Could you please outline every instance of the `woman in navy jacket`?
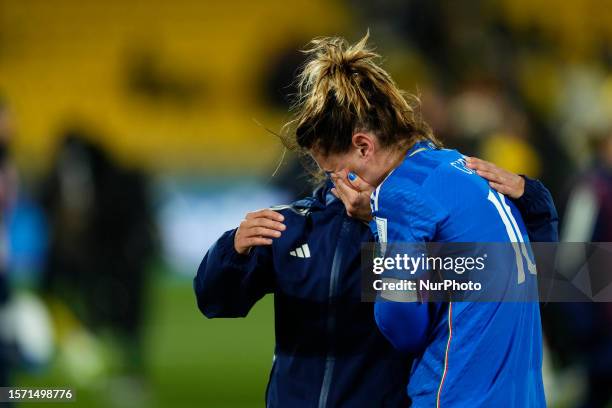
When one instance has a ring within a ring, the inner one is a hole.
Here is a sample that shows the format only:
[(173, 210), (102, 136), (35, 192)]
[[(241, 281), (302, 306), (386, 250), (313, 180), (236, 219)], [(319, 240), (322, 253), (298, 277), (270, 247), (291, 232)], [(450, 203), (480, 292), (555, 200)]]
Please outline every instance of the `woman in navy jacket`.
[[(332, 192), (333, 186), (328, 182), (311, 196), (290, 205), (249, 213), (239, 228), (227, 232), (211, 247), (201, 263), (193, 283), (199, 309), (208, 318), (246, 316), (253, 305), (266, 294), (274, 293), (276, 343), (273, 366), (266, 393), (266, 407), (406, 407), (411, 404), (406, 395), (406, 385), (412, 358), (396, 351), (380, 333), (374, 321), (373, 304), (361, 302), (360, 242), (374, 241), (367, 224), (350, 217), (343, 203)], [(470, 166), (492, 182), (494, 187), (512, 198), (522, 214), (528, 229), (531, 242), (557, 241), (557, 213), (549, 192), (539, 181), (515, 175), (484, 161), (472, 160)]]

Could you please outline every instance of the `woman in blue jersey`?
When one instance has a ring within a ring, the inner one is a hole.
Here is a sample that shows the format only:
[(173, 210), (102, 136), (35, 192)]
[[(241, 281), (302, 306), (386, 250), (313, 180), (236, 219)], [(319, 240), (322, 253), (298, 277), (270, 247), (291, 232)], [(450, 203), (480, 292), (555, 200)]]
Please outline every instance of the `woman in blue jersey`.
[[(516, 254), (516, 264), (509, 263), (496, 272), (495, 280), (502, 285), (524, 288), (528, 300), (537, 298), (535, 272), (527, 247), (528, 239), (524, 223), (515, 205), (490, 187), (489, 183), (470, 167), (463, 155), (454, 150), (444, 149), (418, 114), (417, 100), (398, 89), (387, 72), (378, 65), (379, 56), (367, 48), (367, 36), (353, 46), (339, 38), (315, 39), (307, 51), (309, 57), (300, 74), (294, 119), (288, 124), (287, 143), (307, 151), (324, 171), (331, 174), (336, 183), (336, 194), (343, 200), (350, 215), (367, 220), (380, 242), (466, 242), (470, 243), (511, 242), (518, 244), (506, 246)], [(382, 301), (375, 305), (376, 321), (383, 334), (398, 348), (416, 355), (407, 391), (415, 407), (449, 406), (470, 407), (544, 407), (545, 403), (541, 374), (542, 352), (541, 325), (538, 302), (454, 303), (424, 303), (417, 301)], [(346, 186), (361, 184), (376, 187), (371, 195), (372, 213), (359, 204), (368, 199), (367, 189), (355, 188), (351, 194)]]

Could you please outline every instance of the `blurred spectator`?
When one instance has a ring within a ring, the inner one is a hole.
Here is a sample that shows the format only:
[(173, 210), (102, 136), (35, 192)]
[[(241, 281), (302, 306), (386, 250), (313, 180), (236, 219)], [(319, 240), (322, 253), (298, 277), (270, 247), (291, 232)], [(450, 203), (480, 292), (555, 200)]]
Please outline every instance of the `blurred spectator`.
[[(563, 332), (551, 337), (551, 344), (565, 361), (578, 361), (586, 366), (587, 376), (587, 394), (583, 407), (606, 407), (612, 400), (612, 322), (612, 307), (605, 303), (582, 303), (563, 305), (561, 315), (551, 316), (559, 321), (554, 327)], [(595, 159), (593, 164), (573, 185), (566, 208), (562, 233), (562, 240), (566, 242), (612, 242), (612, 127), (595, 138), (594, 143)]]
[(566, 210), (562, 237), (564, 241), (573, 242), (612, 242), (612, 127), (596, 137), (593, 142), (593, 149), (596, 154), (593, 165), (580, 177), (573, 187), (569, 199)]
[(42, 199), (50, 224), (49, 254), (42, 281), (42, 289), (46, 295), (52, 295), (66, 304), (86, 326), (97, 335), (106, 329), (118, 338), (123, 352), (122, 361), (128, 374), (141, 374), (143, 367), (142, 327), (148, 277), (147, 268), (154, 249), (153, 223), (147, 193), (147, 180), (143, 173), (123, 168), (81, 130), (69, 130), (59, 148), (51, 171), (44, 184)]
[[(0, 100), (0, 315), (2, 315), (4, 310), (8, 304), (10, 292), (9, 290), (8, 267), (8, 261), (7, 257), (8, 253), (6, 231), (7, 213), (10, 204), (13, 200), (15, 196), (17, 182), (16, 171), (9, 157), (9, 150), (11, 142), (14, 136), (14, 130), (12, 116), (9, 108), (4, 101)], [(8, 333), (2, 332), (8, 330), (6, 326), (0, 326), (0, 386), (6, 386), (10, 384), (10, 368), (13, 362), (11, 358), (12, 354), (12, 344), (9, 343), (9, 338)]]

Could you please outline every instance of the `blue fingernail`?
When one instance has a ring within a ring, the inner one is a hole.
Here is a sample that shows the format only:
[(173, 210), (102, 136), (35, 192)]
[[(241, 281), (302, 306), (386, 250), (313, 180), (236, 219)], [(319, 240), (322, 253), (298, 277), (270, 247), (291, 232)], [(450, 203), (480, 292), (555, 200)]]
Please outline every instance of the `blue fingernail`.
[(348, 173), (348, 178), (350, 181), (354, 181), (357, 177), (355, 173), (351, 172)]

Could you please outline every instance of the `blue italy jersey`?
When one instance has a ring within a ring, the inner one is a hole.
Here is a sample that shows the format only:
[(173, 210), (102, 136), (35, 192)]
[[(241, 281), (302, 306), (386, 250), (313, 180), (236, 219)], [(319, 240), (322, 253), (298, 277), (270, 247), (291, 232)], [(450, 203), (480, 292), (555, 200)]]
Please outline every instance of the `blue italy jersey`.
[[(495, 303), (451, 302), (440, 305), (440, 311), (431, 322), (426, 347), (416, 358), (412, 368), (408, 389), (414, 407), (546, 407), (541, 373), (542, 359), (542, 338), (539, 305), (535, 302), (499, 302)], [(374, 219), (370, 226), (380, 242), (528, 242), (527, 232), (520, 214), (511, 201), (491, 189), (485, 180), (466, 167), (463, 156), (455, 150), (439, 149), (427, 142), (418, 142), (408, 153), (402, 164), (391, 173), (371, 196)], [(537, 287), (535, 268), (524, 245), (517, 245), (517, 262), (509, 262), (506, 269), (499, 271), (498, 282), (509, 282), (533, 290)], [(405, 331), (410, 336), (411, 322), (406, 320)]]

